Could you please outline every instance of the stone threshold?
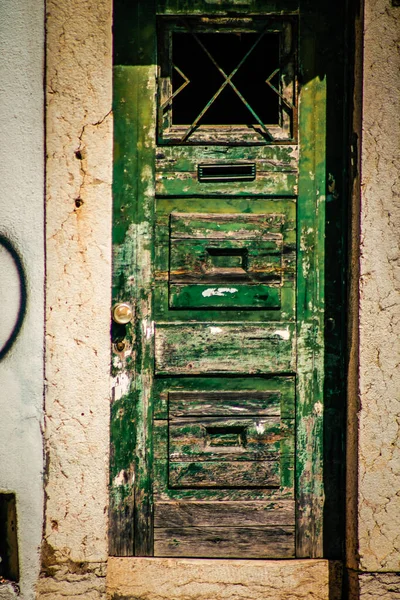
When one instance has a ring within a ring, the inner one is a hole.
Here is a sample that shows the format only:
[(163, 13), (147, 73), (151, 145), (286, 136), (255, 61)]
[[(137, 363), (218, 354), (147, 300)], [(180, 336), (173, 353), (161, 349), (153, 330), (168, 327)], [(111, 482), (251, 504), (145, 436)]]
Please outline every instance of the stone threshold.
[(183, 558), (168, 558), (110, 557), (108, 561), (107, 576), (107, 600), (299, 600), (303, 599), (322, 600), (338, 600), (341, 596), (341, 562), (320, 559), (288, 560), (187, 559)]

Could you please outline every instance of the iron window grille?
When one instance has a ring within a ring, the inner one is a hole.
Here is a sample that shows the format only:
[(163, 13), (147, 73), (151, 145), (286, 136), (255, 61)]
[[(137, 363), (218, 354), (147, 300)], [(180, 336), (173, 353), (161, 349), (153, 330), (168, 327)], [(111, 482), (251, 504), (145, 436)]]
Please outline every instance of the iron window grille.
[(294, 143), (297, 135), (296, 42), (296, 21), (292, 18), (222, 18), (200, 17), (176, 18), (164, 17), (159, 20), (158, 75), (158, 143), (175, 145), (200, 144), (258, 145), (276, 143)]

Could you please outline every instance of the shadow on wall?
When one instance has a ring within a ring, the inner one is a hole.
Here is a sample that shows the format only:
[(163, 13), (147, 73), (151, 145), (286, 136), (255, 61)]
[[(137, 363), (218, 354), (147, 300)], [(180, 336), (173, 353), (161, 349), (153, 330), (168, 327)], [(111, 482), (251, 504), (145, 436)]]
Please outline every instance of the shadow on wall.
[[(18, 275), (19, 281), (19, 304), (15, 312), (15, 316), (11, 316), (11, 323), (6, 325), (5, 330), (9, 332), (4, 342), (0, 342), (0, 360), (2, 360), (11, 349), (19, 334), (25, 317), (27, 302), (27, 285), (26, 276), (21, 257), (10, 239), (3, 234), (0, 234), (0, 250), (6, 251), (8, 261), (11, 260)], [(3, 290), (4, 297), (1, 305), (6, 302), (4, 299), (8, 290)], [(2, 305), (2, 311), (4, 315), (6, 307)]]

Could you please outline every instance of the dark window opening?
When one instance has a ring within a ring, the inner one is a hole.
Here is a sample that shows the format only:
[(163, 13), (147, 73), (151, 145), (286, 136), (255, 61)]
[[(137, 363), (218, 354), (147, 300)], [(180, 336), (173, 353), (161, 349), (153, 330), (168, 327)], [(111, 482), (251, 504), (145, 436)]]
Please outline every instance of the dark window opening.
[[(172, 125), (191, 125), (204, 108), (212, 99), (226, 79), (191, 33), (174, 33), (172, 39), (172, 62), (179, 70), (172, 68), (172, 93), (176, 92), (185, 82), (179, 71), (190, 81), (174, 98), (172, 104)], [(279, 52), (279, 34), (269, 34), (265, 33), (231, 80), (251, 108), (264, 124), (280, 124), (280, 96), (265, 82), (275, 72), (269, 82), (280, 91)], [(259, 37), (258, 33), (198, 33), (198, 38), (227, 76), (234, 70)], [(229, 83), (212, 103), (199, 122), (200, 125), (255, 125), (257, 120), (232, 87)]]
[(17, 528), (16, 499), (15, 494), (5, 494), (0, 493), (0, 578), (17, 582), (19, 581), (19, 566), (18, 551)]

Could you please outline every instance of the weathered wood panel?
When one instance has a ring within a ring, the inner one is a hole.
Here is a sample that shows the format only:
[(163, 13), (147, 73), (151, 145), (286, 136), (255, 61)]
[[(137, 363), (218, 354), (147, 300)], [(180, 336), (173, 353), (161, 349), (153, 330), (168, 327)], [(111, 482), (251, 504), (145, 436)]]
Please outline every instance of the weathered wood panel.
[(153, 551), (152, 496), (151, 468), (152, 460), (152, 420), (151, 391), (153, 383), (154, 338), (152, 334), (152, 306), (154, 255), (153, 232), (154, 210), (154, 168), (156, 112), (154, 102), (156, 87), (156, 39), (155, 6), (152, 0), (144, 3), (135, 2), (131, 10), (134, 16), (129, 22), (129, 29), (131, 60), (114, 68), (114, 108), (116, 117), (114, 155), (115, 162), (114, 179), (115, 202), (114, 217), (114, 267), (113, 300), (128, 302), (135, 308), (135, 321), (120, 328), (119, 344), (114, 345), (115, 356), (113, 364), (114, 375), (119, 375), (124, 383), (121, 394), (129, 396), (123, 406), (116, 405), (112, 413), (111, 494), (110, 529), (111, 553), (123, 556), (151, 556)]
[(206, 488), (215, 486), (228, 488), (232, 487), (236, 488), (241, 487), (251, 488), (256, 487), (279, 487), (280, 483), (280, 464), (278, 459), (275, 460), (251, 461), (214, 461), (208, 462), (204, 461), (198, 462), (169, 462), (169, 484), (171, 488), (198, 487)]
[[(212, 6), (212, 14), (220, 16), (230, 15), (233, 10), (235, 14), (251, 15), (278, 14), (292, 14), (297, 12), (299, 4), (298, 0), (248, 0), (245, 2), (239, 2), (236, 0), (226, 0), (223, 2), (216, 1)], [(210, 2), (206, 0), (157, 0), (157, 13), (169, 15), (188, 15), (193, 14), (204, 15), (210, 13)]]
[(154, 552), (155, 556), (217, 557), (236, 558), (290, 558), (294, 556), (294, 526), (281, 526), (279, 527), (259, 527), (255, 528), (237, 527), (215, 527), (155, 528)]
[(293, 173), (279, 172), (274, 172), (259, 174), (254, 181), (240, 182), (240, 187), (238, 184), (234, 185), (226, 182), (199, 182), (197, 173), (183, 172), (179, 173), (173, 172), (156, 173), (156, 193), (159, 195), (180, 195), (201, 194), (205, 195), (216, 194), (220, 194), (236, 196), (246, 196), (250, 195), (257, 196), (273, 195), (280, 196), (295, 196), (297, 193), (297, 175)]
[(171, 239), (170, 266), (170, 281), (174, 283), (205, 283), (246, 282), (253, 283), (266, 281), (279, 284), (281, 280), (282, 264), (282, 239), (261, 242), (232, 240), (228, 241), (218, 241), (205, 239), (187, 240), (181, 240)]
[(167, 373), (185, 374), (204, 373), (286, 373), (295, 371), (295, 355), (294, 351), (295, 337), (294, 325), (290, 323), (271, 325), (264, 324), (256, 325), (239, 324), (231, 325), (221, 324), (169, 325), (156, 325), (155, 342), (156, 372), (160, 374)]
[[(166, 378), (159, 378), (155, 379), (154, 402), (154, 420), (167, 419), (173, 416), (199, 416), (208, 414), (212, 416), (216, 414), (213, 410), (213, 406), (217, 406), (218, 416), (240, 415), (244, 409), (244, 402), (247, 401), (252, 414), (258, 414), (254, 407), (258, 404), (261, 415), (268, 410), (269, 401), (274, 407), (280, 397), (280, 407), (275, 414), (271, 414), (266, 416), (280, 416), (284, 418), (294, 418), (294, 377), (278, 375), (266, 378), (262, 376), (243, 377), (221, 377), (199, 376), (183, 378), (170, 376)], [(239, 399), (243, 394), (243, 402)], [(208, 412), (203, 411), (203, 405)]]
[(186, 392), (169, 392), (169, 413), (170, 417), (191, 416), (227, 416), (231, 415), (240, 416), (251, 416), (255, 415), (264, 416), (280, 416), (282, 393), (279, 389), (275, 391), (242, 391)]
[(212, 212), (206, 213), (178, 212), (174, 211), (170, 213), (171, 238), (184, 239), (200, 238), (228, 240), (229, 239), (241, 240), (274, 241), (278, 243), (282, 239), (281, 235), (286, 219), (286, 215), (273, 213), (263, 214), (217, 213)]
[[(120, 102), (116, 116), (116, 158), (115, 299), (130, 300), (137, 310), (137, 322), (125, 339), (126, 351), (136, 337), (136, 351), (117, 367), (134, 382), (124, 401), (113, 403), (113, 438), (111, 508), (112, 553), (132, 553), (132, 525), (136, 525), (136, 554), (152, 554), (152, 474), (157, 510), (171, 512), (172, 500), (193, 503), (156, 529), (156, 552), (163, 556), (219, 556), (290, 557), (294, 551), (292, 499), (282, 508), (282, 498), (293, 498), (293, 421), (285, 421), (285, 414), (293, 418), (293, 377), (289, 384), (286, 373), (296, 373), (298, 399), (297, 422), (298, 556), (319, 556), (322, 551), (322, 444), (324, 244), (325, 102), (324, 81), (315, 77), (312, 35), (305, 30), (301, 50), (305, 57), (300, 113), (301, 153), (298, 221), (300, 234), (296, 239), (296, 195), (299, 175), (297, 145), (154, 147), (155, 47), (154, 9), (151, 2), (134, 2), (136, 36), (132, 43), (139, 67), (121, 67), (132, 73), (116, 92)], [(159, 0), (160, 14), (207, 14), (210, 28), (215, 15), (227, 15), (230, 8), (246, 18), (258, 12), (297, 10), (297, 0), (249, 2), (217, 2), (212, 6), (205, 0)], [(198, 180), (198, 165), (255, 163), (256, 179), (234, 183)], [(269, 404), (245, 389), (257, 381), (261, 392), (266, 393), (255, 373), (273, 376), (275, 400)], [(298, 328), (288, 322), (294, 316), (294, 276), (296, 243), (298, 252)], [(233, 393), (249, 393), (247, 409), (255, 412), (239, 412), (245, 403), (236, 398), (226, 400), (229, 384)], [(255, 435), (256, 425), (263, 425), (269, 420), (274, 439)], [(157, 154), (157, 216), (154, 221), (154, 158)], [(235, 283), (242, 286), (235, 297), (218, 289)], [(156, 460), (152, 465), (152, 401), (155, 405), (154, 440)], [(154, 381), (153, 323), (156, 319), (156, 376)], [(247, 265), (236, 251), (246, 244)], [(185, 413), (188, 392), (197, 396)], [(210, 142), (218, 140), (218, 133), (203, 132)], [(255, 131), (242, 141), (261, 141)], [(268, 497), (271, 504), (264, 510), (254, 504), (263, 504)], [(299, 339), (297, 363), (295, 356), (295, 335)], [(215, 251), (205, 262), (207, 247)], [(135, 484), (135, 507), (133, 511), (133, 480)], [(217, 293), (206, 294), (211, 284)], [(159, 381), (164, 373), (170, 383)], [(233, 389), (239, 379), (241, 389)]]
[(156, 502), (154, 519), (155, 527), (211, 527), (217, 525), (223, 527), (257, 527), (279, 525), (284, 526), (289, 525), (293, 526), (295, 522), (295, 502), (291, 500), (276, 501), (236, 502), (228, 501), (206, 502)]
[(219, 461), (275, 459), (279, 459), (282, 441), (286, 440), (285, 451), (293, 453), (294, 449), (288, 438), (293, 438), (293, 421), (281, 422), (280, 417), (264, 417), (258, 416), (251, 418), (226, 417), (217, 419), (212, 417), (195, 417), (175, 418), (169, 422), (169, 455), (170, 461), (207, 461), (214, 460)]
[(324, 491), (323, 459), (324, 377), (325, 242), (326, 144), (326, 101), (327, 83), (326, 78), (320, 78), (316, 73), (317, 30), (315, 18), (308, 3), (304, 1), (301, 26), (306, 24), (301, 42), (302, 66), (306, 84), (302, 86), (299, 116), (302, 135), (300, 149), (300, 167), (298, 221), (298, 295), (297, 299), (298, 315), (298, 358), (297, 395), (297, 439), (296, 472), (297, 490), (296, 555), (302, 558), (315, 558), (324, 556), (323, 533)]
[[(266, 282), (277, 285), (285, 278), (285, 284), (293, 283), (295, 259), (295, 247), (288, 245), (283, 248), (281, 231), (285, 223), (285, 215), (279, 214), (265, 215), (173, 213), (171, 217), (171, 230), (169, 276), (169, 307), (174, 308), (209, 308), (279, 309), (281, 305), (281, 289), (277, 287), (254, 285), (259, 282)], [(198, 285), (171, 285), (171, 283), (211, 283), (220, 285), (214, 288)], [(240, 282), (247, 282), (253, 285), (243, 286)], [(157, 280), (162, 276), (158, 271)], [(233, 283), (235, 287), (226, 287)]]
[(293, 477), (293, 465), (292, 468), (292, 486), (268, 487), (258, 487), (249, 488), (241, 487), (237, 488), (201, 487), (176, 488), (168, 487), (168, 466), (166, 462), (161, 460), (154, 461), (154, 502), (187, 501), (249, 501), (275, 501), (294, 498)]
[(208, 308), (249, 309), (253, 310), (258, 309), (279, 309), (281, 305), (281, 291), (279, 287), (273, 287), (265, 285), (245, 285), (233, 283), (226, 283), (229, 287), (225, 287), (222, 282), (218, 287), (210, 287), (210, 285), (169, 285), (169, 304), (171, 308), (204, 309)]
[(283, 172), (298, 173), (298, 159), (299, 153), (297, 145), (278, 145), (256, 147), (230, 146), (219, 147), (211, 146), (192, 146), (166, 147), (158, 148), (156, 158), (156, 170), (160, 172), (196, 172), (199, 164), (235, 164), (240, 163), (245, 164), (252, 163), (256, 164), (256, 171), (260, 173)]

